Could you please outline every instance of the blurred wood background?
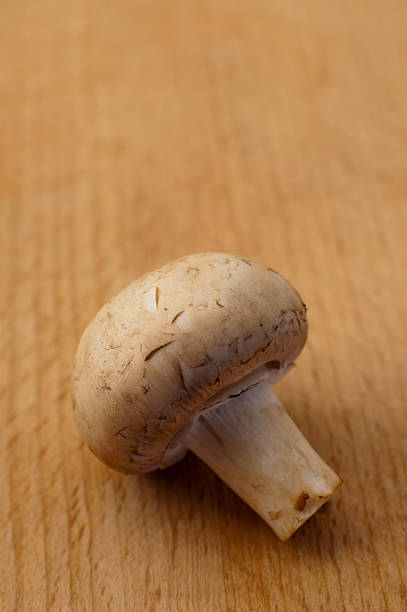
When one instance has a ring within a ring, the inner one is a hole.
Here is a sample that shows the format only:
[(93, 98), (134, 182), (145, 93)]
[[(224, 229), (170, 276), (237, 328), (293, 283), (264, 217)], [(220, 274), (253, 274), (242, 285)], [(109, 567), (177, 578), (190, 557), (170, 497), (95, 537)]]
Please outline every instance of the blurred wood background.
[[(1, 287), (0, 536), (0, 610), (224, 611), (403, 611), (407, 609), (407, 448), (406, 371), (407, 349), (407, 3), (403, 0), (346, 1), (220, 0), (72, 0), (2, 1), (0, 29), (0, 283)], [(253, 257), (277, 269), (297, 286), (309, 308), (310, 337), (295, 370), (278, 387), (279, 396), (312, 445), (345, 480), (341, 492), (287, 543), (279, 542), (270, 529), (193, 455), (164, 473), (129, 478), (103, 467), (80, 442), (71, 412), (70, 375), (74, 350), (85, 325), (105, 301), (141, 273), (189, 252), (219, 249)]]

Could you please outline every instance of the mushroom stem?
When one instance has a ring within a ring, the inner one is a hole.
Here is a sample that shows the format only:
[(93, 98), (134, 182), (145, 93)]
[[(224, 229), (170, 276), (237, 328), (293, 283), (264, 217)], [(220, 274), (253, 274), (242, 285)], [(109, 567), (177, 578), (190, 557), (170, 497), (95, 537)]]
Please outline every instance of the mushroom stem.
[(218, 408), (203, 412), (195, 421), (188, 435), (187, 446), (214, 470), (220, 478), (254, 509), (272, 528), (281, 540), (286, 540), (311, 516), (323, 505), (340, 485), (342, 481), (315, 452), (285, 411), (275, 395), (270, 382), (266, 380), (251, 388), (237, 397), (229, 399)]

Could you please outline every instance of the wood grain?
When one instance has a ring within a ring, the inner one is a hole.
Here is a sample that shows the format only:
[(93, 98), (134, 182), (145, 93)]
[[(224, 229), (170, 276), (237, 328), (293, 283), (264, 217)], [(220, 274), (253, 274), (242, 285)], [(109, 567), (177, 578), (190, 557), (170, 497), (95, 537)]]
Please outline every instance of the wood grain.
[[(401, 0), (344, 1), (194, 0), (72, 0), (68, 2), (3, 0), (0, 27), (0, 251), (1, 314), (0, 509), (0, 606), (1, 610), (256, 611), (404, 611), (407, 607), (407, 400), (405, 366), (407, 358), (407, 77), (407, 4)], [(193, 455), (167, 471), (146, 476), (124, 477), (101, 465), (82, 445), (72, 418), (70, 388), (72, 358), (81, 332), (102, 303), (141, 273), (183, 254), (207, 249), (242, 253), (275, 267), (299, 289), (309, 308), (311, 337), (295, 369), (278, 387), (279, 397), (316, 450), (345, 479), (342, 491), (288, 543), (280, 543), (269, 528)]]

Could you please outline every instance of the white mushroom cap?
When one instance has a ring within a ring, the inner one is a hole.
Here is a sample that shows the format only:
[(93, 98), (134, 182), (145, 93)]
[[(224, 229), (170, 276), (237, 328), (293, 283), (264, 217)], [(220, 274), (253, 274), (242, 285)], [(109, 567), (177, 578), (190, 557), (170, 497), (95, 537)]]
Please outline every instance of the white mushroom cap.
[(220, 253), (204, 253), (184, 257), (141, 277), (122, 291), (100, 310), (83, 335), (76, 354), (73, 381), (75, 415), (84, 438), (93, 452), (107, 464), (123, 472), (148, 471), (167, 465), (169, 449), (178, 449), (172, 454), (171, 462), (179, 458), (184, 450), (182, 436), (197, 414), (210, 405), (211, 398), (266, 364), (284, 372), (300, 352), (306, 340), (307, 331), (306, 310), (298, 294), (288, 282), (271, 269), (248, 259)]

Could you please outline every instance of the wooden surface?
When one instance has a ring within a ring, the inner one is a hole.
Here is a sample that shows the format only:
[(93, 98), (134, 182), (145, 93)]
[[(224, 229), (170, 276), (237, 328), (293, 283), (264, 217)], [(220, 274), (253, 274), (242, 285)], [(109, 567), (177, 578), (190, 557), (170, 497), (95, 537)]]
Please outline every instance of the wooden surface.
[[(0, 207), (1, 359), (0, 464), (0, 606), (1, 610), (252, 611), (403, 611), (407, 609), (407, 448), (406, 372), (407, 346), (407, 5), (405, 0), (312, 2), (204, 0), (74, 0), (2, 1), (0, 32)], [(185, 253), (218, 249), (250, 256), (277, 269), (297, 286), (309, 308), (310, 337), (296, 368), (277, 388), (280, 399), (318, 452), (345, 480), (341, 492), (288, 543), (279, 542), (270, 529), (193, 455), (164, 473), (129, 478), (104, 468), (81, 444), (71, 412), (70, 373), (74, 351), (82, 330), (102, 303), (141, 273)]]

